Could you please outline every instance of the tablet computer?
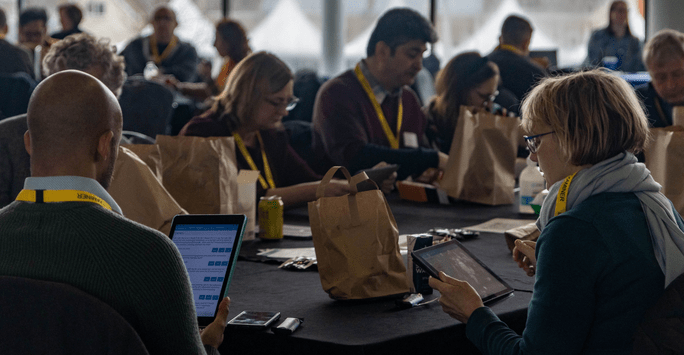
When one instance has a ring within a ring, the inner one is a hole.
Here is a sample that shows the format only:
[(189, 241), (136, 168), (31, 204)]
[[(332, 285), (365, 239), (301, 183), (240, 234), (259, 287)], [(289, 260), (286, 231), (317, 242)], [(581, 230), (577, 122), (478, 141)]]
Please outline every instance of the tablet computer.
[(190, 278), (199, 326), (204, 327), (213, 321), (221, 301), (227, 295), (230, 283), (239, 252), (245, 227), (246, 215), (178, 215), (174, 217), (170, 233), (170, 237), (178, 249), (183, 259)]
[(439, 279), (439, 270), (450, 276), (460, 280), (466, 281), (475, 289), (482, 299), (483, 303), (487, 304), (507, 296), (513, 292), (512, 288), (470, 252), (457, 240), (446, 242), (412, 252), (414, 262), (422, 268), (432, 276)]

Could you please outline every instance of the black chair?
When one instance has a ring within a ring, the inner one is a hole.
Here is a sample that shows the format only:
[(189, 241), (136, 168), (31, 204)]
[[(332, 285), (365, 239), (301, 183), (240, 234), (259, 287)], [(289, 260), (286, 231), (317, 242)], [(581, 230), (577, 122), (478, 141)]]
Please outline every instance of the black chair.
[(149, 354), (139, 336), (129, 323), (111, 307), (100, 300), (72, 286), (60, 283), (8, 276), (0, 276), (0, 351), (4, 354), (53, 354), (57, 355), (78, 354), (125, 354), (138, 355)]
[(122, 136), (125, 140), (125, 143), (122, 139), (122, 144), (155, 144), (155, 139), (138, 132), (128, 131), (122, 131)]
[(140, 76), (133, 76), (128, 78), (124, 84), (119, 101), (122, 110), (123, 120), (123, 130), (138, 132), (150, 137), (155, 138), (157, 134), (168, 134), (169, 130), (169, 126), (173, 112), (173, 108), (174, 98), (172, 92), (161, 84), (151, 81), (146, 80)]
[(647, 311), (635, 334), (635, 338), (633, 346), (632, 354), (684, 354), (684, 274), (675, 279), (666, 289), (664, 293), (654, 306)]
[(0, 112), (1, 114), (0, 119), (14, 116), (26, 113), (27, 111), (29, 99), (37, 83), (27, 74), (22, 72), (23, 73), (7, 74), (0, 74)]

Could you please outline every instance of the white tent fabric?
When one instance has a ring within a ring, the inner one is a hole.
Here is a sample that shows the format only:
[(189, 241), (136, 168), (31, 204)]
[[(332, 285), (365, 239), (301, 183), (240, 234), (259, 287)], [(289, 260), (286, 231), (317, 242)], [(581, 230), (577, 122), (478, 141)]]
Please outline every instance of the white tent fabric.
[[(370, 26), (354, 39), (345, 45), (344, 52), (345, 57), (350, 61), (355, 62), (363, 58), (365, 59), (368, 42), (373, 31), (377, 24), (377, 20)], [(395, 7), (407, 7), (406, 3), (402, 0), (390, 0), (383, 12), (382, 10), (383, 15), (388, 10)]]
[(194, 45), (200, 57), (211, 58), (218, 56), (217, 52), (213, 46), (215, 34), (215, 27), (213, 23), (206, 18), (196, 4), (190, 0), (171, 0), (168, 5), (173, 9), (176, 14), (178, 24), (175, 33), (179, 38)]
[(280, 0), (276, 6), (262, 22), (249, 33), (250, 45), (254, 51), (267, 50), (281, 56), (315, 57), (320, 58), (322, 54), (322, 38), (321, 31), (306, 17), (297, 1), (291, 0)]

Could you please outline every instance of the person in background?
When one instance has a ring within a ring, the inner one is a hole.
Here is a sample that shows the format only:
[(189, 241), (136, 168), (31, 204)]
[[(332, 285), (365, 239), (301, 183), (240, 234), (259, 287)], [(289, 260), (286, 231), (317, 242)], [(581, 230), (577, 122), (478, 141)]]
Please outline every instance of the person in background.
[(32, 278), (69, 284), (105, 302), (120, 314), (135, 330), (150, 354), (216, 354), (223, 339), (230, 301), (227, 297), (221, 301), (216, 319), (200, 334), (193, 301), (192, 288), (183, 260), (173, 242), (165, 235), (124, 218), (118, 206), (106, 190), (110, 184), (122, 129), (122, 114), (114, 94), (94, 77), (81, 71), (67, 70), (48, 77), (34, 91), (27, 114), (28, 130), (24, 136), (25, 147), (31, 156), (31, 176), (25, 180), (23, 191), (12, 204), (0, 210), (0, 275)]
[(60, 22), (62, 27), (62, 31), (52, 34), (51, 37), (57, 39), (64, 39), (66, 36), (77, 33), (81, 33), (82, 31), (79, 27), (83, 17), (83, 13), (81, 9), (78, 5), (71, 3), (66, 3), (68, 4), (63, 4), (58, 7), (58, 11), (60, 16)]
[(168, 84), (178, 91), (185, 95), (200, 101), (207, 99), (211, 96), (216, 95), (222, 91), (231, 72), (239, 62), (251, 53), (246, 33), (240, 23), (231, 19), (223, 18), (216, 26), (216, 31), (214, 45), (220, 55), (223, 59), (223, 62), (220, 73), (214, 81), (209, 77), (199, 83), (194, 83), (182, 82), (172, 76), (166, 78)]
[(437, 34), (429, 21), (415, 11), (407, 8), (395, 8), (386, 12), (379, 20), (371, 35), (367, 48), (367, 57), (359, 62), (356, 67), (324, 83), (317, 95), (312, 122), (313, 133), (312, 148), (322, 166), (316, 168), (320, 173), (333, 165), (346, 166), (351, 172), (372, 167), (381, 162), (401, 165), (398, 174), (400, 179), (426, 172), (426, 180), (431, 181), (437, 176), (434, 172), (445, 169), (448, 159), (447, 154), (428, 148), (423, 138), (427, 122), (416, 94), (409, 87), (422, 67), (422, 56), (426, 49), (426, 43), (437, 42)]
[(604, 65), (603, 59), (606, 57), (617, 57), (616, 70), (627, 72), (635, 72), (644, 70), (644, 65), (642, 61), (642, 46), (640, 40), (631, 33), (628, 20), (628, 8), (625, 1), (620, 0), (612, 2), (609, 12), (609, 23), (607, 27), (593, 32), (590, 38), (588, 46), (588, 55), (586, 61), (586, 65), (595, 67)]
[[(235, 138), (238, 169), (257, 170), (261, 172), (257, 185), (257, 197), (276, 195), (281, 196), (285, 206), (292, 206), (315, 200), (320, 178), (296, 153), (290, 145), (287, 134), (282, 128), (282, 119), (298, 101), (293, 95), (293, 76), (288, 66), (274, 55), (266, 52), (257, 52), (246, 57), (235, 67), (224, 90), (218, 97), (213, 107), (202, 115), (193, 118), (180, 132), (180, 136), (231, 136)], [(347, 181), (332, 180), (327, 191), (327, 196), (339, 196), (349, 192)]]
[(658, 31), (646, 44), (643, 55), (643, 61), (651, 77), (651, 83), (640, 85), (636, 89), (643, 101), (650, 123), (651, 127), (665, 127), (673, 124), (673, 107), (684, 105), (684, 34), (670, 29)]
[(438, 73), (436, 81), (436, 94), (425, 109), (428, 120), (428, 127), (426, 131), (426, 136), (434, 148), (448, 154), (451, 146), (454, 133), (462, 105), (491, 111), (495, 108), (493, 101), (498, 93), (497, 88), (499, 81), (499, 73), (498, 66), (487, 58), (476, 52), (464, 52), (451, 59), (442, 70)]
[[(42, 60), (52, 44), (58, 40), (52, 38), (47, 35), (47, 29), (46, 25), (48, 20), (47, 14), (45, 10), (41, 8), (29, 8), (21, 12), (19, 19), (19, 44), (25, 48), (30, 52), (33, 68), (35, 80), (41, 81), (43, 77), (38, 65), (37, 67), (35, 62), (42, 63)], [(37, 48), (40, 48), (40, 56), (37, 55)]]
[(542, 206), (537, 225), (541, 232), (537, 242), (517, 241), (513, 253), (514, 260), (531, 276), (536, 277), (525, 329), (521, 336), (510, 329), (487, 307), (469, 284), (440, 273), (440, 279), (430, 278), (429, 284), (440, 292), (443, 310), (452, 317), (466, 324), (466, 335), (483, 354), (630, 354), (634, 335), (645, 312), (662, 296), (665, 287), (684, 271), (684, 223), (670, 201), (660, 192), (661, 187), (633, 154), (643, 149), (649, 137), (648, 121), (631, 86), (620, 77), (598, 70), (543, 80), (522, 103), (523, 126), (532, 161), (538, 162), (550, 191)]
[[(529, 48), (533, 32), (533, 28), (528, 20), (520, 16), (512, 15), (505, 19), (501, 29), (501, 34), (499, 38), (499, 45), (492, 53), (488, 55), (489, 60), (495, 63), (499, 68), (501, 79), (501, 83), (500, 92), (502, 87), (510, 91), (514, 95), (516, 100), (520, 101), (524, 98), (526, 94), (539, 80), (547, 75), (546, 69), (529, 58)], [(503, 106), (509, 109), (510, 107)]]
[[(45, 56), (43, 64), (43, 69), (46, 76), (68, 69), (75, 69), (91, 74), (103, 82), (115, 96), (119, 96), (126, 77), (123, 57), (117, 55), (115, 50), (106, 39), (98, 39), (86, 33), (82, 33), (69, 36), (53, 45)], [(23, 137), (28, 128), (26, 114), (0, 120), (0, 208), (10, 204), (16, 197), (23, 187), (23, 183), (26, 177), (30, 176), (30, 158), (23, 145)]]
[(8, 30), (7, 19), (4, 10), (0, 8), (0, 74), (12, 74), (22, 72), (27, 74), (33, 79), (33, 70), (31, 64), (31, 60), (30, 53), (24, 48), (12, 44), (5, 40)]
[(129, 76), (143, 73), (148, 62), (154, 63), (158, 68), (161, 74), (172, 75), (182, 82), (191, 82), (195, 80), (198, 57), (195, 48), (190, 44), (180, 40), (173, 32), (178, 25), (175, 12), (169, 6), (163, 5), (155, 9), (150, 20), (154, 30), (151, 36), (135, 38), (121, 53), (125, 58), (126, 66), (126, 71)]

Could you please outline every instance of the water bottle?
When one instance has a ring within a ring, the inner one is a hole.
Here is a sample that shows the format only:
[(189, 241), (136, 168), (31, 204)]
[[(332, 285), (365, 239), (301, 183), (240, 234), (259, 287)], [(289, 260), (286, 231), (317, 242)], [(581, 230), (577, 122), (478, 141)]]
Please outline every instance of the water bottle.
[(528, 156), (527, 161), (527, 166), (521, 173), (519, 180), (520, 190), (519, 199), (519, 213), (535, 213), (530, 205), (536, 195), (540, 193), (544, 189), (545, 181), (535, 162), (533, 162)]
[(143, 74), (145, 79), (147, 80), (151, 80), (155, 77), (159, 75), (159, 70), (155, 63), (152, 61), (148, 61), (144, 69)]

